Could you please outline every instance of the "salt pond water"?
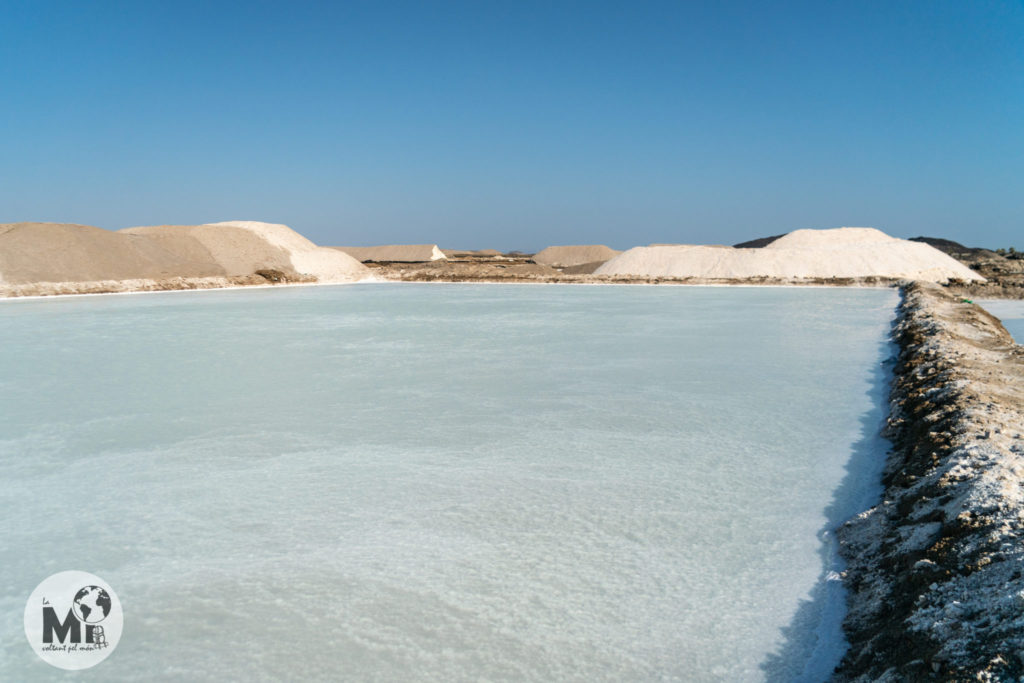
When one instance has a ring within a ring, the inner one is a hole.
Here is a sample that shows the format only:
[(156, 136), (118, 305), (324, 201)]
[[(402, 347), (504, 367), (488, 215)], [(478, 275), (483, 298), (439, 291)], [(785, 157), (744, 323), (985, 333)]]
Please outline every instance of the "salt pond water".
[(1016, 300), (988, 300), (976, 302), (1001, 320), (1004, 326), (1018, 344), (1024, 344), (1024, 301)]
[(110, 658), (81, 677), (90, 680), (479, 680), (817, 680), (825, 676), (842, 651), (834, 550), (824, 531), (871, 501), (885, 446), (878, 440), (895, 292), (851, 289), (430, 285), (363, 285), (10, 301), (0, 304), (0, 622), (0, 681), (48, 679), (57, 672), (35, 658), (22, 633), (24, 601), (43, 577), (65, 569), (87, 570), (110, 582), (124, 606), (124, 636)]

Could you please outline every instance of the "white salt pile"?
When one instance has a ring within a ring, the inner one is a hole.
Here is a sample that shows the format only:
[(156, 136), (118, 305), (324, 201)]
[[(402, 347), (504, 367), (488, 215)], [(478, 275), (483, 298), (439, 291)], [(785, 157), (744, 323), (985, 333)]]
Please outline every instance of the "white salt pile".
[(362, 262), (424, 262), (445, 259), (445, 255), (436, 244), (415, 244), (413, 245), (384, 245), (364, 247), (331, 247), (331, 248), (345, 253)]
[(607, 261), (623, 253), (603, 245), (568, 245), (566, 246), (550, 246), (537, 253), (532, 260), (538, 264), (559, 267), (565, 267)]
[(983, 281), (982, 277), (951, 257), (926, 244), (899, 239), (872, 228), (839, 228), (823, 230), (796, 230), (761, 248), (737, 248), (722, 246), (687, 245), (637, 247), (626, 251), (595, 270), (596, 275), (631, 275), (743, 280), (748, 278), (815, 279), (875, 277), (943, 282), (953, 278)]
[(319, 282), (341, 282), (359, 279), (368, 272), (364, 266), (347, 254), (328, 248), (320, 247), (285, 225), (250, 221), (230, 221), (194, 226), (152, 226), (124, 229), (120, 234), (143, 235), (155, 240), (172, 252), (195, 258), (205, 257), (220, 267), (224, 275), (248, 275), (262, 269), (279, 270), (286, 274), (311, 276)]

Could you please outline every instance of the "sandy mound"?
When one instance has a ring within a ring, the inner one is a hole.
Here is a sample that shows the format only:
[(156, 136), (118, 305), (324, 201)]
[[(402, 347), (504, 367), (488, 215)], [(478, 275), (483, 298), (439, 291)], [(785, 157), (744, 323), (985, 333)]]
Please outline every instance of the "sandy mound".
[(561, 267), (566, 266), (574, 266), (599, 262), (607, 261), (623, 253), (602, 245), (571, 245), (567, 246), (550, 246), (535, 255), (532, 259), (539, 264)]
[(195, 260), (202, 260), (217, 268), (224, 275), (238, 275), (249, 274), (261, 269), (292, 270), (288, 253), (284, 250), (269, 244), (256, 233), (238, 228), (228, 227), (173, 225), (135, 227), (122, 230), (118, 234), (148, 239), (160, 245), (169, 252)]
[(597, 261), (571, 266), (559, 267), (560, 273), (567, 275), (589, 275), (594, 274), (599, 267), (603, 265), (607, 261)]
[(195, 226), (154, 226), (125, 229), (121, 233), (148, 236), (175, 253), (192, 256), (205, 250), (211, 260), (222, 268), (227, 275), (246, 275), (261, 270), (278, 270), (285, 273), (311, 276), (320, 282), (340, 282), (356, 280), (366, 275), (368, 270), (349, 256), (335, 250), (318, 246), (285, 225), (248, 221), (231, 221)]
[(979, 280), (983, 278), (952, 258), (928, 245), (894, 238), (872, 228), (840, 228), (828, 230), (796, 230), (759, 249), (693, 245), (639, 247), (629, 250), (595, 270), (596, 275), (628, 275), (725, 279), (738, 279), (766, 277), (783, 279), (880, 277), (944, 282), (952, 278)]
[(357, 280), (370, 272), (364, 266), (345, 254), (317, 246), (283, 225), (238, 222), (212, 225), (139, 227), (113, 232), (90, 226), (47, 223), (21, 223), (0, 225), (0, 285), (24, 285), (36, 283), (102, 283), (133, 282), (131, 289), (153, 288), (157, 283), (180, 279), (220, 278), (224, 286), (233, 283), (224, 279), (251, 276), (258, 271), (273, 271), (280, 281), (306, 281), (337, 282)]
[(320, 247), (285, 225), (246, 221), (233, 221), (209, 224), (213, 226), (235, 227), (251, 231), (265, 239), (269, 244), (288, 252), (292, 266), (298, 273), (312, 275), (322, 282), (348, 281), (358, 279), (368, 274), (368, 270), (354, 259), (346, 255), (325, 247)]
[(363, 247), (331, 247), (331, 248), (345, 253), (362, 262), (427, 262), (446, 258), (445, 254), (440, 250), (436, 244), (420, 244), (416, 245), (386, 245)]
[(223, 275), (225, 271), (199, 251), (181, 252), (166, 249), (161, 243), (139, 236), (126, 235), (85, 225), (45, 223), (0, 224), (0, 282), (17, 284), (40, 282), (81, 282), (105, 280), (158, 279), (173, 277), (203, 277)]

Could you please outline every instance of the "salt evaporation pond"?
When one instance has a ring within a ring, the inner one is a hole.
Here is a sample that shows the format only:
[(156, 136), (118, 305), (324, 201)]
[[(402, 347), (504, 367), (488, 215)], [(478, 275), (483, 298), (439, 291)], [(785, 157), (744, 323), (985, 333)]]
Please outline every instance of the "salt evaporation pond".
[(897, 297), (893, 291), (847, 289), (367, 284), (363, 285), (10, 301), (0, 304), (0, 401), (0, 681), (50, 680), (59, 672), (36, 658), (21, 631), (27, 595), (49, 574), (74, 568), (98, 574), (116, 589), (124, 608), (124, 635), (110, 658), (80, 676), (87, 680), (763, 680), (819, 680), (841, 655), (841, 597), (828, 529), (872, 500), (885, 446), (878, 438), (886, 382), (887, 334)]
[(991, 313), (1000, 319), (1004, 326), (1018, 344), (1024, 344), (1024, 301), (1018, 300), (989, 300), (977, 302)]

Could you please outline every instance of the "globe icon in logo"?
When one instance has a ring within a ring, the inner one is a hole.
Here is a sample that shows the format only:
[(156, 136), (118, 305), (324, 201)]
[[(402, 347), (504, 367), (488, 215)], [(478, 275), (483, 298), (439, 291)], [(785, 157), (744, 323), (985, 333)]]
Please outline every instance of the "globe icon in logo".
[(90, 585), (80, 589), (75, 595), (72, 608), (76, 617), (82, 622), (88, 624), (97, 624), (107, 617), (111, 609), (111, 599), (107, 591), (98, 586)]

